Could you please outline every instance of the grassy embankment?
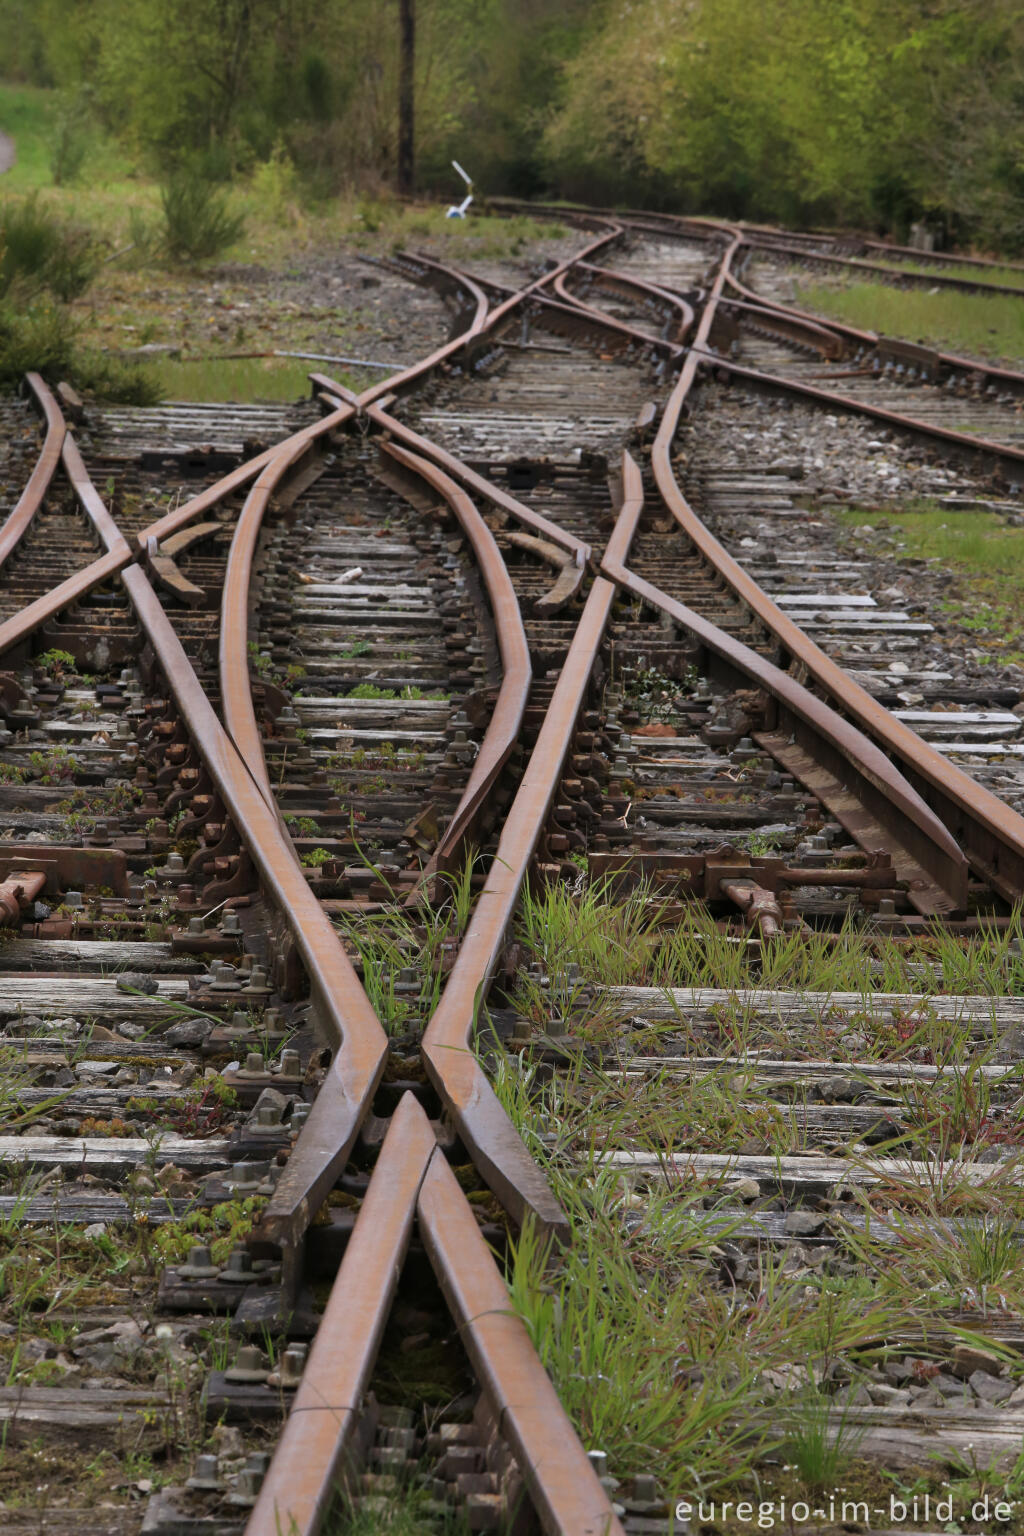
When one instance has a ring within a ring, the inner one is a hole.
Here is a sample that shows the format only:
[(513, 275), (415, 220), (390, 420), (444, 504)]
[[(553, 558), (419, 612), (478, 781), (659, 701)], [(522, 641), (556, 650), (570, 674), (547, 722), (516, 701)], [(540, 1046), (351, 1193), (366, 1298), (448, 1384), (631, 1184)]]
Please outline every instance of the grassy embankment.
[[(1019, 300), (1009, 295), (984, 295), (949, 291), (907, 290), (871, 282), (808, 282), (806, 273), (793, 273), (797, 283), (794, 302), (798, 307), (865, 329), (1019, 368), (1024, 367), (1024, 291)], [(1012, 275), (1024, 289), (1024, 272)]]
[(993, 663), (1024, 663), (1024, 529), (1008, 524), (1000, 514), (981, 511), (957, 511), (922, 500), (896, 509), (855, 509), (835, 514), (845, 527), (869, 525), (890, 540), (895, 559), (907, 556), (935, 560), (943, 571), (951, 572), (955, 579), (947, 595), (937, 606), (957, 630), (956, 645), (963, 644), (963, 632), (969, 632), (976, 647), (988, 652)]
[[(71, 185), (55, 185), (51, 166), (60, 110), (56, 93), (23, 86), (0, 85), (0, 124), (16, 141), (18, 163), (0, 181), (0, 211), (33, 195), (56, 219), (87, 231), (95, 243), (95, 274), (85, 292), (71, 302), (69, 316), (79, 351), (129, 356), (143, 346), (174, 348), (145, 358), (144, 369), (156, 395), (171, 399), (218, 400), (293, 399), (308, 392), (307, 372), (317, 364), (269, 356), (241, 357), (226, 354), (298, 349), (392, 360), (371, 308), (295, 301), (285, 285), (321, 260), (326, 264), (340, 247), (374, 256), (407, 247), (425, 249), (457, 263), (518, 254), (537, 236), (553, 234), (552, 227), (526, 218), (499, 219), (479, 214), (464, 223), (444, 220), (441, 204), (402, 206), (386, 198), (343, 196), (324, 202), (309, 201), (287, 161), (271, 160), (226, 189), (226, 210), (244, 220), (241, 234), (212, 261), (189, 264), (171, 262), (162, 248), (164, 235), (160, 185), (139, 162), (95, 129), (88, 133), (89, 150), (80, 172)], [(335, 370), (342, 380), (360, 388), (382, 376), (380, 370)]]

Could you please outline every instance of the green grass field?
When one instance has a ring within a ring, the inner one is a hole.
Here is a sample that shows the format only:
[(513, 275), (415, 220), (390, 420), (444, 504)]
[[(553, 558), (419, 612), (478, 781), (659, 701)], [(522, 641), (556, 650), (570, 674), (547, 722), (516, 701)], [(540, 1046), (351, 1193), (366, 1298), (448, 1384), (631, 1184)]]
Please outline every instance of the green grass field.
[(1019, 367), (1024, 359), (1024, 292), (1019, 300), (1007, 295), (979, 295), (951, 292), (933, 293), (892, 288), (882, 283), (857, 282), (841, 287), (800, 281), (806, 274), (799, 274), (795, 302), (798, 307), (862, 328), (964, 354), (1004, 360)]
[(51, 183), (49, 142), (53, 131), (55, 112), (54, 93), (36, 88), (0, 84), (0, 128), (16, 141), (17, 162), (0, 183), (0, 190), (5, 195), (9, 192), (29, 190)]

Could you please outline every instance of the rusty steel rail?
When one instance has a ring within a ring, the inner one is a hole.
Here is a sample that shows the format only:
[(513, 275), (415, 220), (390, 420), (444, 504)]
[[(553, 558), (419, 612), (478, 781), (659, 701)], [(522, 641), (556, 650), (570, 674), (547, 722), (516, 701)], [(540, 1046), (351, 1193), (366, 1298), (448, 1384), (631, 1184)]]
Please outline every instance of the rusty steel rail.
[(624, 231), (621, 223), (602, 217), (597, 220), (603, 227), (603, 232), (575, 255), (564, 260), (491, 310), (486, 326), (490, 329), (515, 307), (574, 266), (577, 261), (586, 260), (622, 237)]
[(622, 1526), (530, 1340), (525, 1326), (510, 1307), (507, 1289), (494, 1264), (468, 1201), (444, 1158), (435, 1151), (423, 1182), (418, 1203), (420, 1232), (450, 1309), (460, 1326), (461, 1337), (487, 1396), (495, 1407), (501, 1433), (513, 1450), (543, 1527), (552, 1536), (623, 1536)]
[[(812, 327), (821, 329), (843, 342), (869, 349), (883, 347), (889, 342), (899, 343), (899, 338), (863, 329), (833, 318), (824, 318), (760, 295), (730, 271), (728, 278), (729, 286), (744, 295), (750, 310), (769, 324), (769, 317), (775, 315), (785, 317), (810, 337)], [(1018, 395), (1024, 394), (1024, 373), (997, 365), (982, 359), (965, 357), (955, 353), (936, 351), (934, 355), (941, 367), (951, 371), (962, 372), (990, 381)]]
[(275, 804), (253, 702), (249, 667), (248, 638), (249, 591), (256, 546), (266, 509), (280, 481), (310, 449), (312, 443), (308, 440), (284, 448), (265, 466), (248, 496), (240, 514), (232, 538), (224, 580), (221, 605), (218, 658), (224, 724), (242, 760), (247, 763), (269, 806), (274, 809)]
[(621, 1536), (622, 1528), (520, 1320), (511, 1312), (507, 1288), (481, 1235), (471, 1207), (437, 1144), (427, 1116), (413, 1095), (406, 1092), (394, 1112), (280, 1440), (246, 1528), (246, 1536), (317, 1536), (341, 1474), (412, 1234), (416, 1224), (480, 1382), (520, 1466), (545, 1530), (559, 1536)]
[[(47, 873), (27, 868), (23, 871), (7, 873), (0, 882), (0, 927), (12, 925), (20, 920), (22, 906), (34, 901), (43, 892), (47, 879)], [(26, 865), (31, 862), (31, 852), (26, 850)]]
[(374, 1365), (412, 1233), (420, 1187), (437, 1145), (434, 1132), (413, 1095), (406, 1093), (397, 1105), (380, 1151), (355, 1226), (344, 1253), (278, 1444), (246, 1527), (246, 1536), (315, 1536), (331, 1502)]
[[(448, 868), (479, 817), (495, 781), (516, 743), (530, 688), (530, 651), (511, 580), (491, 532), (466, 494), (433, 464), (388, 442), (381, 442), (382, 452), (391, 462), (384, 479), (417, 505), (427, 489), (446, 500), (474, 550), (491, 602), (504, 675), (484, 739), (454, 813), (421, 877), (427, 881), (437, 869)], [(246, 638), (247, 588), (257, 525), (252, 521), (234, 536), (246, 545), (229, 575), (234, 590), (224, 592), (224, 603), (237, 618), (231, 646), (243, 672), (236, 680), (220, 671), (226, 711), (228, 682), (233, 692), (229, 729), (247, 761), (265, 784), (274, 808), (246, 667)], [(290, 1178), (280, 1180), (259, 1221), (257, 1243), (277, 1244), (281, 1232), (297, 1233), (300, 1217), (315, 1213), (295, 1205), (305, 1190), (321, 1184), (330, 1147), (301, 1135), (289, 1160)], [(221, 663), (224, 658), (224, 637), (221, 633)]]
[[(695, 322), (695, 312), (691, 304), (677, 293), (615, 269), (579, 261), (574, 269), (592, 279), (598, 286), (626, 297), (638, 295), (642, 301), (660, 304), (677, 312), (679, 318), (673, 335), (662, 339), (682, 344)], [(555, 290), (567, 302), (583, 305), (583, 301), (567, 288), (569, 273), (561, 273), (554, 283)], [(594, 306), (584, 305), (588, 309)]]
[(0, 625), (0, 655), (24, 639), (38, 627), (73, 602), (85, 596), (125, 567), (129, 562), (147, 554), (152, 545), (185, 527), (213, 506), (257, 477), (265, 466), (289, 446), (310, 442), (333, 431), (353, 414), (353, 408), (345, 403), (334, 412), (241, 465), (174, 511), (141, 530), (136, 537), (134, 547), (119, 536), (117, 545)]
[[(393, 1290), (395, 1269), (408, 1240), (413, 1195), (425, 1242), (489, 1401), (520, 1463), (544, 1527), (554, 1536), (622, 1531), (521, 1322), (510, 1313), (508, 1293), (481, 1236), (471, 1207), (434, 1141), (425, 1113), (411, 1095), (392, 1125), (397, 1148), (371, 1186), (356, 1229), (366, 1244), (353, 1237), (352, 1260), (339, 1274), (329, 1326), (321, 1329), (310, 1388), (325, 1413), (314, 1423), (299, 1415), (287, 1434), (279, 1476), (271, 1477), (248, 1531), (271, 1530), (280, 1508), (280, 1479), (293, 1491), (295, 1442), (303, 1445), (303, 1488), (315, 1492), (299, 1530), (316, 1530), (358, 1399), (373, 1364)], [(258, 1238), (283, 1247), (286, 1266), (297, 1264), (302, 1233), (343, 1166), (383, 1069), (388, 1043), (342, 948), (258, 784), (216, 716), (146, 575), (133, 561), (122, 572), (122, 581), (200, 754), (247, 846), (275, 906), (288, 914), (321, 1012), (340, 1038), (330, 1069), (299, 1140), (313, 1151), (314, 1170), (294, 1150), (261, 1221)], [(487, 1152), (513, 1165), (511, 1178), (547, 1231), (562, 1236), (565, 1219), (494, 1097), (482, 1107), (478, 1099), (469, 1109), (469, 1124), (480, 1131)], [(121, 555), (126, 544), (90, 480), (69, 432), (63, 441), (65, 465), (81, 503), (109, 552)], [(351, 1272), (382, 1274), (386, 1277), (377, 1295), (364, 1295), (358, 1347), (353, 1353)], [(536, 813), (549, 807), (569, 738), (564, 721), (565, 751), (546, 761), (550, 783)], [(285, 1201), (299, 1216), (288, 1222), (272, 1210), (289, 1184), (296, 1187)], [(336, 1374), (338, 1317), (344, 1318), (344, 1374)], [(452, 1063), (442, 1062), (442, 1093), (450, 1081)], [(317, 1386), (324, 1381), (331, 1383), (326, 1406)], [(585, 686), (595, 650), (591, 649), (580, 687)], [(447, 1048), (442, 1031), (434, 1046), (442, 1055)], [(480, 1082), (491, 1091), (473, 1057)], [(298, 1399), (301, 1416), (311, 1405)]]
[[(575, 334), (586, 337), (595, 330), (625, 345), (638, 345), (661, 353), (670, 361), (676, 360), (682, 352), (682, 340), (673, 341), (614, 318), (578, 298), (564, 287), (567, 272), (556, 269), (536, 280), (529, 297), (531, 313), (543, 323), (546, 316), (553, 333), (559, 334), (559, 320)], [(684, 307), (692, 319), (693, 309), (682, 297), (666, 289), (658, 289), (628, 277), (622, 277), (622, 284), (657, 295), (663, 302)], [(497, 297), (507, 296), (510, 306), (524, 296), (504, 285), (488, 280), (486, 286)], [(549, 282), (560, 297), (554, 298), (544, 290)], [(592, 272), (605, 272), (604, 268), (583, 264)]]
[(554, 614), (582, 587), (592, 554), (590, 546), (519, 501), (504, 489), (490, 482), (442, 448), (423, 437), (378, 406), (372, 406), (366, 413), (372, 422), (391, 438), (434, 462), (506, 518), (512, 518), (565, 553), (555, 587), (534, 602), (534, 611), (540, 614)]
[(848, 245), (893, 255), (898, 259), (907, 258), (917, 262), (1012, 270), (1024, 273), (1024, 263), (988, 257), (961, 255), (943, 251), (924, 251), (914, 247), (865, 236), (853, 231), (806, 231), (794, 237), (793, 233), (772, 225), (764, 225), (745, 220), (739, 225), (747, 236), (754, 235), (760, 242), (767, 243), (777, 240), (790, 245), (805, 242), (811, 246)]
[[(308, 974), (318, 1017), (338, 1043), (328, 1074), (302, 1132), (303, 1140), (317, 1155), (313, 1172), (288, 1162), (275, 1189), (275, 1198), (289, 1215), (263, 1228), (285, 1251), (286, 1259), (295, 1259), (302, 1236), (344, 1164), (384, 1068), (388, 1041), (329, 918), (317, 899), (271, 804), (217, 717), (160, 602), (142, 569), (133, 561), (120, 573), (130, 600), (198, 750), (277, 910), (285, 916)], [(75, 493), (111, 556), (120, 558), (127, 545), (90, 480), (70, 431), (65, 434), (62, 456)]]
[(60, 461), (61, 449), (66, 428), (60, 408), (38, 373), (30, 372), (26, 377), (26, 382), (43, 413), (45, 422), (45, 437), (36, 465), (17, 503), (0, 529), (0, 568), (4, 564), (18, 544), (34, 517), (45, 496)]
[(941, 287), (952, 291), (979, 294), (993, 294), (1024, 298), (1024, 285), (1017, 287), (937, 274), (916, 273), (911, 270), (885, 266), (877, 262), (869, 262), (859, 258), (812, 250), (800, 246), (752, 238), (748, 231), (744, 235), (745, 243), (752, 248), (789, 255), (798, 261), (838, 266), (876, 278), (883, 277), (897, 284), (903, 283), (912, 286)]
[(385, 1065), (388, 1041), (334, 928), (313, 892), (278, 818), (216, 716), (151, 585), (137, 564), (124, 571), (122, 579), (191, 735), (276, 909), (284, 915), (308, 974), (317, 1015), (327, 1034), (339, 1042), (325, 1079), (301, 1134), (306, 1146), (319, 1152), (311, 1177), (306, 1165), (287, 1163), (276, 1186), (274, 1200), (289, 1214), (271, 1225), (265, 1210), (261, 1234), (281, 1247), (287, 1265), (297, 1263), (302, 1236), (344, 1166)]
[[(719, 366), (742, 375), (751, 373), (712, 357), (706, 350), (717, 302), (728, 279), (731, 261), (743, 239), (738, 235), (724, 255), (691, 351), (665, 409), (651, 452), (652, 468), (661, 499), (693, 544), (787, 652), (823, 688), (831, 701), (892, 755), (911, 784), (934, 811), (977, 871), (1009, 902), (1024, 897), (1024, 819), (891, 714), (834, 662), (783, 612), (715, 538), (687, 502), (675, 478), (671, 450), (680, 417), (700, 366)], [(924, 864), (929, 849), (915, 839), (912, 850)], [(834, 403), (839, 401), (823, 391), (809, 391)], [(778, 386), (790, 391), (789, 381), (779, 379)], [(921, 423), (922, 429), (934, 437), (936, 430)], [(966, 438), (957, 446), (977, 447)], [(850, 401), (850, 409), (865, 409), (857, 402)]]
[[(332, 413), (242, 463), (212, 485), (140, 531), (136, 537), (134, 551), (126, 545), (110, 550), (0, 625), (0, 656), (27, 637), (33, 630), (119, 572), (130, 560), (147, 554), (154, 544), (180, 531), (223, 500), (248, 485), (284, 451), (306, 445), (334, 431), (355, 413), (353, 397), (343, 390), (345, 397)], [(398, 384), (412, 382), (443, 362), (485, 324), (487, 300), (479, 286), (462, 273), (430, 263), (438, 271), (448, 270), (454, 283), (464, 285), (473, 302), (474, 311), (469, 330), (449, 342), (421, 362), (366, 392), (363, 400), (380, 399)], [(53, 433), (62, 433), (65, 425), (57, 403), (38, 375), (29, 376), (38, 400), (48, 399), (47, 414), (55, 412)], [(614, 233), (586, 247), (588, 252), (615, 237)], [(55, 460), (48, 473), (52, 477)]]
[[(557, 599), (550, 593), (535, 602), (535, 611), (542, 613), (553, 612), (578, 590), (585, 576), (592, 552), (589, 545), (536, 512), (445, 450), (389, 414), (383, 404), (369, 404), (364, 409), (364, 414), (386, 436), (440, 467), (455, 481), (462, 485), (506, 518), (511, 517), (563, 552)], [(323, 374), (312, 374), (311, 379), (323, 398), (331, 401), (356, 398), (340, 384)], [(568, 588), (562, 578), (567, 574), (572, 578)]]
[[(575, 256), (568, 258), (549, 273), (533, 281), (494, 308), (481, 311), (480, 300), (486, 306), (487, 301), (481, 289), (470, 276), (453, 268), (447, 269), (474, 289), (479, 296), (476, 313), (469, 329), (423, 360), (374, 385), (358, 396), (360, 406), (364, 409), (421, 381), (425, 376), (464, 348), (469, 342), (491, 330), (508, 312), (559, 272), (567, 269), (577, 260), (597, 252), (622, 235), (621, 227), (603, 219), (603, 232)], [(338, 394), (338, 386), (328, 379), (327, 384), (334, 394)], [(415, 260), (427, 260), (416, 255)]]
[[(617, 592), (613, 582), (599, 576), (593, 583), (524, 774), (508, 812), (491, 865), (445, 989), (423, 1036), (422, 1049), (426, 1070), (453, 1115), (461, 1137), (471, 1152), (474, 1162), (504, 1206), (520, 1222), (531, 1213), (543, 1229), (562, 1239), (567, 1235), (567, 1221), (503, 1111), (472, 1049), (472, 1036), (481, 1001), (493, 972), (541, 831), (552, 803)], [(627, 500), (619, 515), (623, 521), (633, 516), (635, 508)]]
[(989, 463), (1006, 482), (1019, 485), (1024, 478), (1024, 450), (973, 434), (959, 432), (853, 397), (794, 378), (774, 374), (739, 364), (695, 343), (698, 365), (745, 381), (748, 385), (774, 392), (795, 395), (831, 409), (863, 416), (923, 441), (959, 451)]
[[(920, 913), (951, 913), (966, 910), (968, 864), (957, 843), (901, 772), (869, 737), (782, 669), (626, 567), (626, 556), (644, 506), (641, 472), (629, 454), (623, 454), (623, 509), (601, 562), (601, 572), (646, 603), (668, 615), (729, 669), (766, 690), (777, 703), (778, 717), (774, 731), (755, 733), (755, 739), (815, 794), (864, 850), (870, 853), (889, 851), (899, 878), (906, 881), (911, 901)], [(914, 837), (907, 839), (907, 827), (914, 829)]]
[[(463, 271), (442, 264), (420, 252), (411, 253), (401, 252), (385, 258), (363, 258), (371, 265), (384, 267), (411, 281), (418, 281), (425, 277), (432, 287), (444, 297), (450, 297), (455, 290), (462, 289), (474, 315), (469, 326), (462, 326), (449, 337), (450, 342), (479, 330), (486, 318), (489, 301), (480, 283)], [(453, 324), (458, 325), (460, 317), (456, 316)]]
[(474, 828), (494, 784), (517, 741), (533, 677), (529, 649), (518, 601), (506, 566), (493, 535), (468, 495), (435, 465), (392, 442), (381, 441), (381, 453), (393, 462), (382, 477), (402, 495), (414, 500), (424, 484), (441, 496), (451, 509), (471, 545), (488, 594), (498, 640), (503, 676), (495, 706), (460, 801), (423, 872), (423, 878), (451, 865)]
[(752, 323), (802, 347), (811, 348), (830, 360), (837, 360), (843, 356), (846, 350), (843, 336), (825, 321), (777, 307), (766, 307), (750, 300), (727, 298), (723, 294), (717, 314), (731, 319), (736, 314), (742, 320), (749, 317)]

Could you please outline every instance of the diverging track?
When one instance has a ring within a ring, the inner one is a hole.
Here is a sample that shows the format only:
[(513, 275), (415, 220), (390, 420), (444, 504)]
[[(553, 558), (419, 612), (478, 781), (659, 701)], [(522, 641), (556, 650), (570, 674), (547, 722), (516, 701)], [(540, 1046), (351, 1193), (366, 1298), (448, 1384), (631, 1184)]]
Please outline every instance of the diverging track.
[[(404, 1498), (431, 1530), (454, 1515), (476, 1530), (602, 1533), (669, 1529), (673, 1464), (611, 1466), (573, 1427), (589, 1421), (568, 1380), (554, 1386), (525, 1323), (511, 1311), (502, 1267), (517, 1232), (570, 1274), (578, 1232), (561, 1196), (563, 1164), (541, 1163), (499, 1041), (563, 1064), (622, 995), (658, 1034), (654, 995), (552, 955), (522, 912), (559, 899), (638, 902), (654, 925), (636, 940), (702, 1044), (697, 1079), (725, 1057), (672, 938), (705, 921), (704, 953), (722, 937), (766, 977), (787, 942), (841, 950), (852, 923), (912, 944), (936, 921), (958, 942), (1007, 929), (1024, 891), (1024, 822), (1014, 809), (887, 709), (758, 582), (694, 509), (710, 481), (681, 443), (741, 391), (864, 416), (1008, 481), (1021, 455), (1010, 430), (985, 439), (895, 411), (890, 396), (838, 395), (806, 381), (808, 350), (825, 366), (880, 344), (760, 302), (735, 276), (746, 235), (727, 226), (588, 214), (580, 255), (511, 292), (416, 258), (404, 271), (446, 296), (455, 334), (420, 364), (358, 396), (315, 374), (312, 408), (252, 415), (259, 449), (167, 452), (101, 418), (69, 423), (41, 378), (27, 380), (45, 420), (39, 458), (0, 533), (0, 694), (4, 799), (13, 835), (0, 843), (4, 1039), (11, 1111), (1, 1200), (15, 1249), (8, 1294), (30, 1308), (29, 1252), (55, 1259), (40, 1222), (71, 1232), (73, 1302), (40, 1292), (68, 1344), (65, 1369), (75, 1374), (81, 1414), (46, 1373), (20, 1383), (4, 1410), (27, 1468), (29, 1421), (63, 1445), (91, 1411), (100, 1454), (117, 1456), (127, 1415), (135, 1453), (177, 1443), (198, 1454), (134, 1511), (135, 1489), (104, 1512), (67, 1494), (47, 1519), (51, 1530), (311, 1532), (354, 1525)], [(634, 1187), (662, 1172), (732, 1178), (735, 1162), (671, 1139), (654, 1160), (600, 1134), (600, 1159)], [(770, 1171), (748, 1154), (747, 1186), (804, 1199), (808, 1170)], [(875, 1135), (879, 1115), (840, 1111), (804, 1121), (807, 1135)], [(660, 1066), (632, 1029), (612, 1073), (648, 1086)], [(769, 1213), (738, 1218), (749, 1251), (779, 1240)], [(590, 1046), (571, 1091), (602, 1092)], [(103, 1288), (103, 1261), (131, 1281)]]

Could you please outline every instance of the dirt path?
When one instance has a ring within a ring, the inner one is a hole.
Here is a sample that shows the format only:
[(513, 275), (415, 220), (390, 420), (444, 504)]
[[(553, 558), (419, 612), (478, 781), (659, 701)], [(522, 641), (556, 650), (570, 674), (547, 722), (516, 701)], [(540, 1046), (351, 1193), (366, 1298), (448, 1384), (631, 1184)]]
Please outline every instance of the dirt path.
[(15, 142), (9, 135), (0, 130), (0, 174), (10, 170), (14, 165), (17, 159)]

